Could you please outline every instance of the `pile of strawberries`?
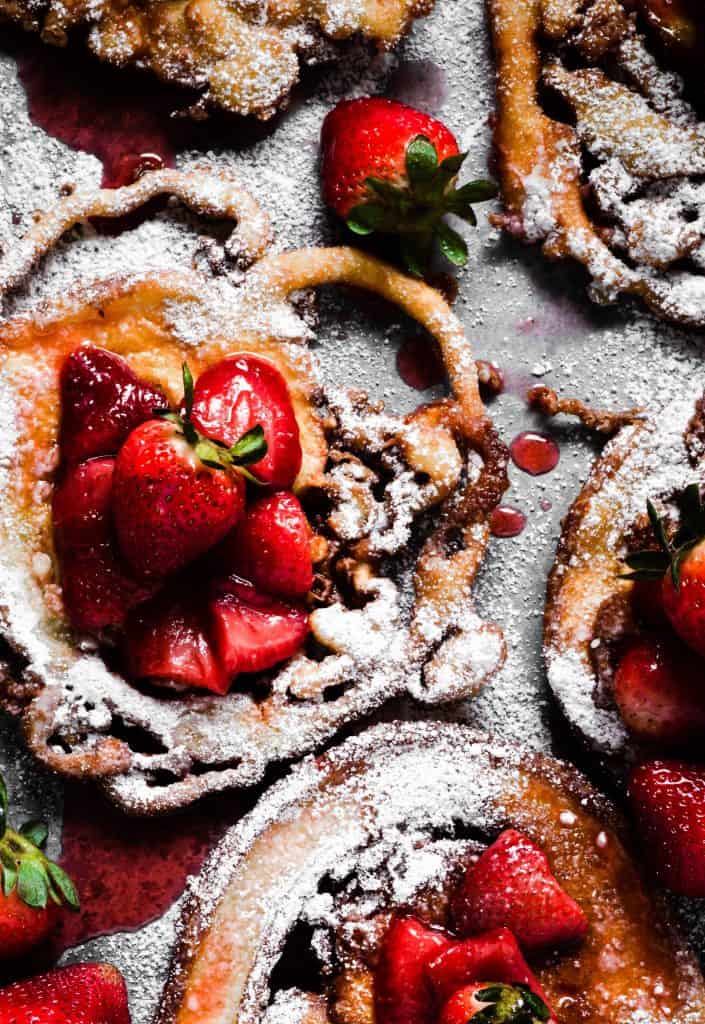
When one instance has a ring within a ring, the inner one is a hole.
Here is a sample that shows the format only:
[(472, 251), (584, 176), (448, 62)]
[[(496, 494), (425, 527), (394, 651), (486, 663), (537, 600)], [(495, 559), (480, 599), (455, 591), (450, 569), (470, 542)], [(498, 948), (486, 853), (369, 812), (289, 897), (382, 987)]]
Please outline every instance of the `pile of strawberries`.
[(195, 383), (184, 364), (184, 400), (173, 410), (159, 390), (135, 374), (124, 358), (86, 343), (67, 355), (61, 375), (60, 473), (53, 497), (53, 525), (65, 610), (75, 630), (118, 638), (128, 676), (180, 687), (198, 687), (224, 695), (237, 675), (265, 671), (300, 650), (308, 633), (308, 615), (303, 602), (312, 585), (311, 530), (302, 507), (291, 489), (300, 469), (302, 455), (296, 418), (285, 380), (273, 363), (253, 354), (232, 355), (207, 369)]
[[(634, 581), (633, 604), (640, 631), (624, 645), (614, 676), (614, 697), (626, 727), (643, 747), (670, 757), (697, 754), (705, 735), (705, 512), (698, 484), (693, 484), (680, 495), (680, 525), (676, 531), (668, 520), (659, 517), (651, 501), (647, 505), (654, 540), (649, 548), (629, 555), (625, 577)], [(679, 760), (647, 760), (632, 771), (628, 793), (643, 841), (643, 848), (661, 885), (683, 895), (705, 898), (705, 769)]]
[(386, 935), (375, 979), (375, 1018), (379, 1024), (487, 1024), (501, 1021), (510, 1024), (536, 1024), (554, 1020), (548, 1001), (525, 958), (573, 950), (585, 937), (589, 924), (580, 906), (561, 888), (551, 871), (546, 855), (526, 836), (515, 830), (507, 830), (468, 868), (454, 899), (451, 913), (454, 934), (430, 927), (413, 917), (395, 917)]

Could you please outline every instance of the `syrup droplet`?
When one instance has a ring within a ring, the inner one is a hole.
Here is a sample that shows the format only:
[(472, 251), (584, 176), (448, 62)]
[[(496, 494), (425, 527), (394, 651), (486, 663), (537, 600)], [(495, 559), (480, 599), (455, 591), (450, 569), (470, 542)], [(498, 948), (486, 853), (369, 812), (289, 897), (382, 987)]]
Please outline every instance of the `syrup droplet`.
[(446, 378), (445, 369), (437, 343), (431, 338), (420, 336), (411, 336), (402, 343), (397, 353), (396, 365), (399, 375), (405, 384), (417, 390), (424, 390), (443, 383)]
[(541, 475), (549, 472), (555, 468), (560, 458), (560, 451), (555, 441), (547, 435), (532, 431), (520, 433), (512, 442), (510, 448), (511, 457), (518, 468), (531, 475)]
[(522, 533), (526, 525), (526, 516), (518, 509), (507, 506), (499, 506), (493, 510), (490, 519), (490, 528), (493, 535), (500, 538), (509, 538), (517, 536)]

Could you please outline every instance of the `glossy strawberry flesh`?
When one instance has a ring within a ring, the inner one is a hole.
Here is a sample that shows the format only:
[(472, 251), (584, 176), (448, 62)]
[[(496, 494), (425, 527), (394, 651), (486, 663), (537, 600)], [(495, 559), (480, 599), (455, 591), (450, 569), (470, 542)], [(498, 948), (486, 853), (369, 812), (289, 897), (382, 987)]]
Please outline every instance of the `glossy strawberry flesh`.
[(152, 589), (135, 580), (119, 554), (114, 536), (112, 513), (112, 487), (115, 459), (101, 458), (69, 468), (55, 489), (52, 508), (55, 544), (60, 563), (63, 602), (71, 624), (79, 631), (96, 632), (111, 626), (121, 626), (129, 609), (150, 596)]
[(16, 983), (0, 990), (0, 1024), (130, 1024), (127, 990), (123, 978), (115, 968), (106, 964), (79, 964), (61, 968), (46, 974)]
[(677, 894), (698, 898), (705, 897), (705, 770), (675, 761), (649, 761), (633, 770), (629, 785), (629, 797), (642, 841), (642, 848), (659, 883)]
[(309, 632), (309, 617), (305, 609), (279, 601), (259, 593), (250, 584), (234, 579), (219, 584), (209, 606), (210, 619), (209, 630), (215, 652), (230, 677), (243, 673), (254, 673), (264, 671), (291, 657), (301, 649)]
[(427, 974), (436, 997), (442, 1005), (456, 992), (474, 981), (489, 979), (495, 982), (526, 985), (547, 1004), (547, 999), (538, 982), (524, 958), (514, 935), (507, 928), (500, 928), (475, 937), (451, 943), (427, 964)]
[(455, 137), (441, 122), (419, 111), (398, 102), (377, 97), (343, 101), (328, 114), (323, 124), (321, 142), (323, 190), (326, 203), (342, 217), (346, 217), (354, 206), (369, 198), (365, 182), (369, 176), (399, 184), (405, 180), (406, 153), (410, 142), (421, 134), (436, 146), (439, 164), (449, 156), (457, 155), (459, 151)]
[(32, 908), (18, 896), (16, 888), (7, 896), (0, 892), (0, 960), (15, 958), (26, 954), (44, 942), (52, 931), (57, 921), (59, 910), (51, 901), (44, 909)]
[(103, 455), (114, 455), (132, 430), (141, 423), (152, 417), (154, 409), (164, 407), (168, 404), (162, 392), (137, 376), (123, 358), (109, 351), (87, 344), (74, 350), (66, 359), (62, 367), (60, 385), (61, 417), (59, 439), (60, 451), (65, 460), (72, 463)]
[(202, 463), (175, 424), (161, 420), (151, 420), (134, 430), (120, 450), (116, 462), (113, 490), (114, 516), (121, 552), (135, 573), (145, 579), (164, 577), (187, 565), (221, 541), (237, 522), (244, 508), (246, 491), (244, 479), (234, 472), (209, 467)]
[(402, 917), (393, 920), (386, 934), (375, 979), (375, 1011), (377, 1024), (435, 1024), (436, 1017), (434, 992), (427, 975), (427, 965), (452, 944), (452, 940), (442, 932), (428, 928), (412, 917)]
[(182, 686), (204, 689), (223, 695), (229, 690), (230, 678), (214, 653), (207, 633), (202, 601), (197, 597), (190, 599), (185, 594), (172, 595), (164, 594), (137, 609), (128, 618), (126, 626), (125, 651), (128, 674), (133, 678), (172, 683)]
[(581, 908), (562, 888), (551, 872), (548, 861), (542, 850), (527, 837), (515, 830), (506, 830), (467, 870), (454, 904), (454, 917), (457, 930), (462, 935), (469, 935), (504, 927), (511, 930), (523, 949), (528, 952), (558, 949), (575, 944), (585, 937), (587, 929), (587, 920)]
[(705, 662), (676, 640), (658, 636), (642, 638), (631, 642), (622, 656), (614, 676), (614, 697), (625, 725), (641, 742), (667, 745), (684, 746), (705, 737)]
[(259, 479), (274, 488), (287, 489), (291, 488), (300, 470), (302, 457), (298, 426), (286, 381), (277, 368), (267, 360), (250, 354), (240, 354), (226, 359), (205, 371), (198, 379), (194, 390), (193, 422), (200, 432), (229, 446), (235, 444), (244, 434), (258, 425), (262, 426), (267, 444), (267, 455), (250, 468)]
[(681, 565), (679, 586), (675, 587), (670, 570), (664, 577), (662, 591), (664, 609), (673, 627), (680, 637), (701, 656), (705, 657), (705, 541), (698, 544), (686, 557)]
[(228, 574), (235, 574), (252, 582), (258, 589), (270, 594), (294, 598), (306, 596), (313, 583), (313, 569), (311, 555), (311, 531), (308, 521), (299, 501), (292, 493), (280, 492), (272, 495), (265, 495), (252, 503), (243, 518), (225, 540), (218, 553), (219, 562)]

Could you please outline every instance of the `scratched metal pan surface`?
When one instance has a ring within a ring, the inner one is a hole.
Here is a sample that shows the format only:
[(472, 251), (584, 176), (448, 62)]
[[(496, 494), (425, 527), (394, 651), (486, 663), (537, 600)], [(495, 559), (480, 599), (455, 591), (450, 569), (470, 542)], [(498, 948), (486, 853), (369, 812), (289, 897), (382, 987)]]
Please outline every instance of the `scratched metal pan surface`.
[[(605, 407), (619, 408), (668, 399), (686, 376), (702, 375), (702, 337), (661, 324), (634, 307), (598, 309), (588, 301), (581, 271), (544, 264), (540, 254), (505, 239), (488, 226), (483, 209), (480, 229), (470, 235), (471, 260), (459, 277), (457, 308), (479, 357), (495, 361), (505, 370), (508, 387), (490, 410), (506, 440), (540, 425), (523, 400), (528, 385), (541, 381)], [(221, 118), (200, 127), (176, 158), (183, 167), (207, 160), (233, 169), (272, 214), (279, 246), (326, 244), (343, 236), (325, 211), (319, 195), (317, 139), (324, 114), (341, 97), (375, 92), (394, 96), (442, 116), (469, 151), (466, 175), (486, 175), (490, 148), (489, 116), (493, 105), (493, 74), (482, 0), (438, 0), (434, 14), (418, 24), (396, 53), (379, 56), (351, 47), (342, 66), (312, 72), (301, 85), (288, 112), (264, 129)], [(589, 774), (591, 760), (567, 732), (551, 702), (541, 661), (540, 640), (545, 581), (553, 557), (561, 518), (580, 489), (596, 450), (588, 437), (572, 426), (549, 427), (561, 446), (560, 464), (551, 474), (533, 478), (512, 467), (508, 502), (527, 514), (526, 530), (515, 539), (493, 539), (478, 590), (483, 613), (503, 625), (510, 650), (502, 673), (478, 698), (452, 714), (498, 736), (574, 759)], [(41, 54), (40, 47), (0, 27), (0, 239), (6, 245), (26, 228), (34, 210), (48, 208), (64, 183), (98, 184), (102, 166), (94, 156), (71, 148), (31, 121), (23, 78), (48, 95), (61, 95), (61, 75), (76, 71), (76, 54)], [(166, 210), (118, 237), (82, 233), (65, 242), (46, 260), (26, 290), (12, 297), (7, 314), (65, 289), (68, 283), (145, 266), (189, 265), (199, 235), (211, 229), (177, 211)], [(378, 305), (361, 308), (343, 295), (322, 298), (319, 355), (327, 374), (362, 387), (402, 410), (435, 395), (412, 390), (401, 382), (395, 364), (397, 348), (409, 335), (412, 326)], [(167, 967), (176, 909), (138, 931), (98, 938), (65, 954), (65, 960), (106, 959), (116, 964), (128, 979), (134, 1022), (149, 1023)], [(40, 771), (22, 750), (11, 721), (0, 723), (0, 764), (19, 803), (26, 811), (47, 815), (57, 835), (62, 818), (63, 786)], [(701, 914), (681, 907), (695, 944), (703, 949)], [(110, 75), (110, 88), (120, 87), (120, 75)], [(158, 89), (149, 79), (144, 90)]]

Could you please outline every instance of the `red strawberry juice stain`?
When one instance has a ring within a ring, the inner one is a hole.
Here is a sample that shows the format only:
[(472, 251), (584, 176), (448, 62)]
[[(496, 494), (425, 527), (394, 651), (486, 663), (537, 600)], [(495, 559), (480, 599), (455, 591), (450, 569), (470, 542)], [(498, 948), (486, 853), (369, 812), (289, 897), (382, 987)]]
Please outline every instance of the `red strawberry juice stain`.
[(137, 929), (162, 916), (183, 893), (187, 877), (200, 869), (206, 856), (214, 844), (245, 808), (233, 797), (208, 800), (189, 810), (172, 816), (149, 819), (128, 818), (110, 805), (98, 794), (79, 785), (68, 785), (65, 792), (64, 817), (61, 864), (77, 885), (81, 901), (80, 913), (64, 912), (51, 941), (51, 955), (55, 957), (65, 950), (98, 936)]
[(552, 471), (557, 465), (560, 459), (560, 450), (556, 442), (549, 436), (538, 432), (527, 431), (518, 435), (512, 442), (510, 446), (510, 452), (512, 459), (518, 468), (531, 475), (541, 475)]
[(445, 369), (438, 344), (433, 339), (417, 335), (413, 335), (403, 341), (398, 350), (396, 360), (397, 370), (401, 378), (408, 386), (417, 390), (425, 390), (443, 383), (446, 378)]
[(499, 506), (493, 510), (490, 519), (490, 527), (492, 535), (499, 538), (510, 538), (515, 537), (521, 534), (525, 528), (526, 524), (526, 515), (518, 509), (508, 506)]

